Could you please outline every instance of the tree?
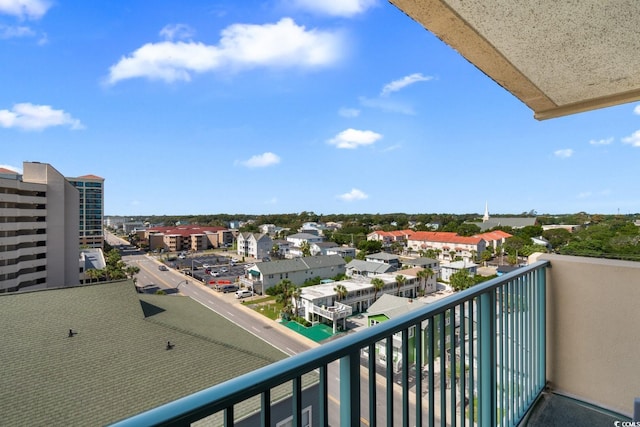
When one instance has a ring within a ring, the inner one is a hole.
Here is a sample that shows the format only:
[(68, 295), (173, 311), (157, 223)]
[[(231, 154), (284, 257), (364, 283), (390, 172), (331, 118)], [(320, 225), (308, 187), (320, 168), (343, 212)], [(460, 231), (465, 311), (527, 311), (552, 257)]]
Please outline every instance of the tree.
[(363, 240), (358, 243), (358, 244), (357, 248), (362, 251), (366, 254), (370, 254), (380, 252), (382, 249), (382, 242), (374, 240)]
[(93, 269), (93, 268), (85, 271), (85, 276), (90, 279), (90, 283), (91, 282), (98, 280), (102, 277), (103, 277), (103, 270)]
[(280, 248), (278, 244), (274, 244), (271, 249), (270, 253), (271, 253), (272, 258), (279, 258), (280, 256)]
[(334, 292), (336, 292), (338, 301), (342, 300), (347, 296), (348, 292), (345, 286), (341, 284), (339, 284), (334, 287)]
[(400, 290), (405, 283), (406, 283), (406, 277), (400, 274), (401, 275), (396, 275), (395, 280), (396, 280), (397, 288), (397, 296), (400, 296)]
[(277, 289), (275, 290), (276, 294), (276, 302), (283, 305), (282, 312), (286, 315), (291, 315), (292, 311), (292, 296), (295, 289), (296, 288), (291, 281), (287, 279), (283, 279), (276, 285)]
[(307, 257), (311, 256), (311, 247), (308, 241), (307, 242), (306, 240), (301, 243), (300, 248), (302, 252), (303, 257)]
[(462, 269), (454, 273), (450, 277), (450, 284), (452, 288), (456, 291), (460, 291), (466, 289), (470, 287), (474, 284), (474, 279), (469, 274), (468, 269)]
[(124, 270), (128, 278), (131, 278), (140, 272), (140, 268), (136, 266), (126, 266)]
[(458, 235), (462, 236), (466, 236), (466, 237), (475, 235), (480, 233), (481, 231), (480, 226), (479, 228), (476, 224), (466, 223), (462, 223), (457, 227), (456, 231)]
[(417, 276), (420, 280), (420, 287), (423, 294), (426, 288), (426, 284), (430, 277), (431, 277), (435, 274), (433, 270), (432, 269), (427, 267), (419, 271), (418, 270)]
[(370, 281), (374, 289), (374, 303), (377, 299), (377, 296), (378, 292), (382, 290), (385, 284), (383, 280), (379, 278), (374, 278)]
[(294, 286), (294, 288), (291, 292), (291, 296), (293, 300), (294, 303), (294, 307), (295, 317), (298, 317), (299, 307), (299, 300), (302, 292), (301, 288), (297, 287)]
[(556, 250), (565, 245), (570, 241), (571, 237), (571, 232), (566, 229), (562, 228), (556, 228), (543, 231), (542, 236), (548, 240), (554, 250)]

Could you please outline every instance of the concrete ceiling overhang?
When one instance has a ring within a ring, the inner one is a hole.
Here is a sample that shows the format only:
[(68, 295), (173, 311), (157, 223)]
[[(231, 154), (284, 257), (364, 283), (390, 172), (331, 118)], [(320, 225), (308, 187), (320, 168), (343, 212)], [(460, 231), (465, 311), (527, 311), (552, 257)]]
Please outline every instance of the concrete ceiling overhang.
[(640, 100), (640, 1), (634, 0), (388, 0), (393, 4), (457, 51), (470, 62), (532, 109), (536, 119), (542, 120)]

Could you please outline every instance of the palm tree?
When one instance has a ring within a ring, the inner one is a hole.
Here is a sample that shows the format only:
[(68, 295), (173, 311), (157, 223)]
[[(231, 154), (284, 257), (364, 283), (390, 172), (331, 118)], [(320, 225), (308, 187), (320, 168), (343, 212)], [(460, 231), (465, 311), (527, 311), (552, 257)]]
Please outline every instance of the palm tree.
[(92, 268), (85, 271), (85, 276), (90, 279), (90, 283), (94, 281), (94, 280), (98, 280), (103, 275), (102, 270), (100, 270)]
[(426, 286), (426, 280), (428, 279), (428, 275), (427, 274), (426, 269), (421, 269), (423, 270), (418, 271), (416, 275), (420, 281), (420, 290), (423, 294)]
[(133, 278), (136, 274), (140, 272), (140, 268), (136, 266), (128, 266), (126, 267), (125, 267), (124, 271), (129, 278)]
[(346, 297), (348, 293), (348, 292), (345, 286), (341, 284), (339, 284), (335, 286), (333, 290), (336, 292), (338, 301), (340, 301)]
[(292, 300), (292, 294), (295, 288), (296, 288), (291, 281), (287, 279), (282, 279), (278, 284), (279, 288), (279, 292), (276, 297), (276, 302), (283, 305), (283, 313), (287, 314), (291, 314), (292, 310), (291, 304)]
[(299, 300), (302, 292), (300, 287), (295, 287), (295, 285), (293, 289), (291, 292), (291, 296), (293, 300), (294, 304), (294, 309), (295, 317), (298, 317), (299, 307)]
[(379, 278), (373, 278), (371, 281), (372, 286), (373, 284), (374, 290), (374, 303), (377, 299), (377, 296), (378, 292), (382, 290), (385, 284), (383, 280)]
[(402, 275), (397, 275), (395, 278), (397, 285), (397, 296), (400, 296), (400, 290), (402, 286), (406, 283), (406, 277)]
[(301, 243), (300, 247), (303, 257), (306, 257), (311, 256), (311, 248), (309, 242), (305, 240)]

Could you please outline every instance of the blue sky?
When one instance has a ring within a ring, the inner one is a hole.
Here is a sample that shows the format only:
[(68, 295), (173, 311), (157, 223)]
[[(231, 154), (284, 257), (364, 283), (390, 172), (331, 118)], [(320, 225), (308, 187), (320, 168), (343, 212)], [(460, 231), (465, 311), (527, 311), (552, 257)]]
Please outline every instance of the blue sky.
[(640, 104), (630, 104), (541, 122), (534, 120), (532, 111), (395, 7), (382, 0), (143, 1), (107, 2), (0, 0), (0, 166), (21, 171), (23, 161), (49, 162), (65, 176), (98, 175), (105, 178), (105, 215), (166, 215), (232, 213), (266, 214), (311, 211), (318, 213), (483, 213), (486, 201), (492, 213), (518, 213), (534, 209), (539, 213), (640, 213), (640, 187), (636, 176), (640, 157)]

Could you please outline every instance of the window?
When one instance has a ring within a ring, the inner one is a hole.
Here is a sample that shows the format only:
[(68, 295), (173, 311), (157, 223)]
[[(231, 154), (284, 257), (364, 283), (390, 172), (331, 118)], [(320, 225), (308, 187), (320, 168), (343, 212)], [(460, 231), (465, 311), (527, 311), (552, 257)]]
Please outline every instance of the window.
[[(301, 425), (304, 427), (311, 427), (312, 423), (311, 422), (311, 411), (312, 407), (308, 406), (302, 410), (302, 421)], [(277, 423), (275, 427), (293, 427), (293, 416), (291, 416)]]

